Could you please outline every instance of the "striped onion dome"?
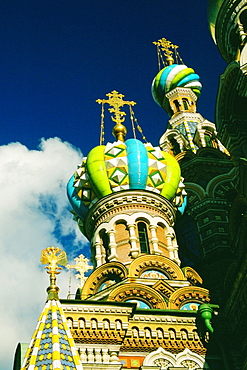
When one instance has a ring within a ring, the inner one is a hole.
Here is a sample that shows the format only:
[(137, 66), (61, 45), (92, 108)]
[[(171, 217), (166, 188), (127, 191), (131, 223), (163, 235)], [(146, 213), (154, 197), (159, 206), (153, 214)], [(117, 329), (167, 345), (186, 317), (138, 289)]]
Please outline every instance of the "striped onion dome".
[(150, 143), (144, 144), (140, 141), (136, 139), (130, 139), (125, 142), (119, 141), (113, 143), (109, 143), (105, 146), (101, 145), (94, 148), (89, 152), (88, 157), (83, 159), (82, 163), (69, 181), (67, 187), (68, 198), (76, 214), (83, 220), (90, 207), (98, 200), (114, 192), (118, 192), (122, 190), (140, 189), (155, 192), (169, 200), (176, 199), (177, 190), (181, 185), (180, 168), (178, 162), (173, 156), (157, 147), (153, 147)]
[(168, 66), (159, 71), (159, 72), (154, 79), (152, 85), (152, 93), (153, 97), (157, 104), (161, 106), (168, 114), (172, 115), (172, 111), (170, 107), (169, 102), (165, 95), (170, 91), (177, 87), (183, 87), (190, 88), (199, 98), (201, 91), (202, 86), (199, 81), (199, 77), (192, 68), (188, 68), (185, 64), (173, 64)]
[(83, 370), (77, 349), (67, 324), (66, 319), (59, 301), (54, 299), (52, 300), (48, 300), (41, 314), (35, 331), (33, 335), (22, 365), (21, 370), (50, 370), (48, 369), (58, 370), (62, 369), (67, 370)]

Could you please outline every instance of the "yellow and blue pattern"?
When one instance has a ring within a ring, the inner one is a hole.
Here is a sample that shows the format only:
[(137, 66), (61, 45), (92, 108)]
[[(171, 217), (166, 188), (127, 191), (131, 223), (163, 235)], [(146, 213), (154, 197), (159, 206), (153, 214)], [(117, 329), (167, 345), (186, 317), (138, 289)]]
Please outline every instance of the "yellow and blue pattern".
[(83, 370), (80, 360), (79, 355), (70, 331), (67, 324), (60, 302), (56, 300), (48, 300), (40, 317), (38, 323), (28, 348), (22, 365), (21, 370)]
[(164, 152), (158, 147), (154, 147), (149, 143), (145, 144), (137, 139), (128, 139), (126, 142), (118, 141), (114, 143), (108, 143), (106, 146), (102, 145), (96, 147), (91, 150), (87, 158), (84, 158), (82, 164), (71, 178), (67, 186), (68, 197), (75, 213), (83, 220), (91, 206), (98, 200), (114, 192), (125, 190), (137, 189), (155, 192), (159, 194), (170, 201), (174, 199), (178, 190), (181, 178), (180, 169), (179, 165), (175, 158), (168, 153)]

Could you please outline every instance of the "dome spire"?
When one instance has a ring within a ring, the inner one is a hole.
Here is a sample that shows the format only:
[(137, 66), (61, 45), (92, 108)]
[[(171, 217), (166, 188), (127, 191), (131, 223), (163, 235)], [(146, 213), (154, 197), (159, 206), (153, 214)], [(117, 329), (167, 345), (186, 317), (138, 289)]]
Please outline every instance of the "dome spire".
[(125, 117), (123, 117), (127, 114), (119, 109), (125, 105), (132, 106), (136, 104), (134, 101), (124, 101), (123, 99), (124, 95), (119, 93), (115, 90), (114, 90), (110, 93), (109, 93), (105, 95), (109, 98), (107, 99), (100, 99), (96, 100), (97, 103), (102, 104), (102, 105), (106, 103), (110, 105), (110, 108), (108, 108), (109, 112), (114, 114), (111, 118), (114, 123), (115, 121), (115, 125), (113, 128), (112, 133), (116, 140), (124, 141), (127, 131), (126, 127), (123, 124), (124, 120), (125, 122)]
[[(164, 67), (167, 66), (174, 64), (174, 56), (176, 60), (176, 63), (178, 58), (180, 59), (181, 63), (183, 63), (177, 51), (178, 47), (178, 46), (173, 44), (168, 40), (166, 38), (162, 38), (157, 41), (152, 43), (157, 46), (158, 61), (159, 69), (160, 71), (161, 67), (161, 61)], [(165, 61), (164, 59), (165, 56)]]
[(59, 300), (58, 295), (59, 289), (56, 285), (56, 275), (60, 273), (60, 271), (62, 268), (57, 265), (66, 266), (68, 262), (67, 257), (65, 251), (61, 251), (61, 249), (57, 247), (52, 246), (42, 250), (41, 258), (40, 260), (42, 264), (48, 264), (50, 265), (44, 267), (48, 270), (47, 273), (50, 274), (50, 285), (47, 289), (48, 296), (46, 301), (51, 300)]

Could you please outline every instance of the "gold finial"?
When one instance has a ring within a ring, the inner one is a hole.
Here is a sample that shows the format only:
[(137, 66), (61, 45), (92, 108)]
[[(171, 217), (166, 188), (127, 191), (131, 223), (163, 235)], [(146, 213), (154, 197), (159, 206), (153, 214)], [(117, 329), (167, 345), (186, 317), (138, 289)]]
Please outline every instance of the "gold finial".
[[(160, 39), (156, 42), (152, 42), (157, 46), (158, 56), (159, 60), (161, 58), (163, 62), (164, 65), (172, 65), (174, 62), (173, 54), (174, 55), (175, 53), (176, 59), (178, 55), (177, 52), (178, 46), (173, 44), (168, 40), (165, 38), (161, 38), (163, 39)], [(166, 58), (166, 62), (164, 62), (162, 56), (162, 51)]]
[(119, 109), (125, 105), (132, 106), (136, 104), (134, 101), (124, 101), (123, 99), (124, 95), (119, 93), (115, 90), (114, 90), (110, 93), (106, 94), (107, 97), (108, 95), (108, 99), (99, 99), (95, 101), (100, 104), (105, 104), (105, 103), (109, 104), (112, 108), (108, 108), (109, 112), (114, 114), (115, 115), (110, 117), (116, 124), (114, 127), (112, 132), (114, 136), (115, 136), (117, 140), (124, 141), (125, 135), (126, 137), (127, 130), (123, 123), (125, 121), (125, 117), (123, 117), (127, 114)]
[(82, 289), (87, 278), (86, 276), (85, 278), (85, 274), (88, 270), (93, 269), (93, 266), (91, 266), (88, 264), (89, 260), (82, 254), (79, 255), (79, 256), (74, 259), (76, 263), (75, 265), (67, 265), (66, 267), (69, 269), (74, 269), (79, 272), (79, 273), (74, 276), (78, 279), (80, 279), (80, 283), (78, 283), (78, 288)]
[(50, 265), (44, 267), (48, 270), (47, 273), (50, 274), (50, 285), (47, 289), (48, 296), (47, 300), (55, 299), (58, 300), (58, 295), (59, 289), (56, 285), (56, 275), (60, 273), (61, 267), (57, 265), (65, 266), (68, 263), (66, 253), (65, 251), (61, 251), (61, 249), (57, 247), (52, 246), (42, 250), (41, 258), (40, 260), (42, 264), (48, 264)]

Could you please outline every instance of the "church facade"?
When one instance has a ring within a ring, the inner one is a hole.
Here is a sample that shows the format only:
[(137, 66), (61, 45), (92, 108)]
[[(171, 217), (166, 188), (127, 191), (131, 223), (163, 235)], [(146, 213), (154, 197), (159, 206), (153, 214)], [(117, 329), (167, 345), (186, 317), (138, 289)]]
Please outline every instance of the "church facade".
[[(50, 284), (47, 301), (29, 346), (19, 345), (15, 357), (14, 370), (83, 369), (138, 369), (143, 370), (222, 369), (247, 370), (246, 301), (246, 274), (247, 206), (246, 193), (247, 165), (246, 78), (247, 2), (238, 0), (209, 1), (209, 18), (211, 34), (228, 66), (221, 76), (216, 105), (216, 122), (212, 123), (197, 112), (196, 103), (201, 91), (200, 78), (193, 69), (177, 61), (177, 46), (163, 38), (156, 42), (159, 57), (165, 62), (152, 83), (152, 92), (155, 101), (170, 117), (166, 131), (161, 135), (159, 147), (154, 147), (142, 134), (142, 140), (136, 139), (136, 131), (142, 131), (135, 118), (133, 110), (134, 102), (125, 100), (123, 95), (114, 90), (96, 102), (108, 107), (114, 124), (113, 131), (115, 142), (104, 144), (104, 123), (102, 120), (100, 145), (92, 149), (75, 171), (68, 183), (68, 196), (78, 228), (90, 241), (93, 270), (87, 279), (83, 274), (90, 268), (83, 256), (77, 257), (75, 268), (81, 275), (81, 283), (74, 299), (59, 299), (56, 278), (60, 265), (66, 265), (66, 256), (58, 249), (47, 249), (42, 255), (42, 264), (49, 264)], [(129, 108), (133, 137), (126, 140), (125, 106)]]

